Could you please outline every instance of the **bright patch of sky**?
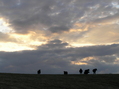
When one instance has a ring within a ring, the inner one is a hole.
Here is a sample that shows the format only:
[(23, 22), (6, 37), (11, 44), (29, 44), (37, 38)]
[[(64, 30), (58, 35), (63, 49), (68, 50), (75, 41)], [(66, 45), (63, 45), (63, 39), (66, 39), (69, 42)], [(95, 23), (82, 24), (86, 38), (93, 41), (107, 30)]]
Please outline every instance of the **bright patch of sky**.
[(6, 22), (3, 18), (0, 18), (0, 32), (5, 33), (13, 32), (12, 28), (10, 28), (10, 24)]
[(111, 3), (113, 7), (119, 9), (119, 3), (117, 2), (113, 2)]

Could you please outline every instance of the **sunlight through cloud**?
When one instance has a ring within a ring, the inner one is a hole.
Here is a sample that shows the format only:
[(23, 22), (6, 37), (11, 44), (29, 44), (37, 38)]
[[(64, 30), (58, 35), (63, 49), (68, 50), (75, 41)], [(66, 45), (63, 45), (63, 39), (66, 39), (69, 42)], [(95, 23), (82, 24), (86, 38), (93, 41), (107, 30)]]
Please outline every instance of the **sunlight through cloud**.
[(0, 32), (5, 33), (14, 32), (12, 28), (10, 28), (10, 24), (6, 22), (8, 21), (4, 20), (6, 19), (0, 18)]

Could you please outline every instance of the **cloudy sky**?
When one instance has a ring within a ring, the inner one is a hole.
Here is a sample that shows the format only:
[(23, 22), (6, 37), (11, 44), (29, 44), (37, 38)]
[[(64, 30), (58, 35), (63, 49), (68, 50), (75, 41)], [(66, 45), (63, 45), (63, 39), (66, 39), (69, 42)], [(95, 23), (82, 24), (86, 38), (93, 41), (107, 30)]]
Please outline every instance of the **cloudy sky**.
[(11, 73), (26, 73), (35, 74), (38, 69), (41, 69), (43, 74), (62, 74), (64, 70), (68, 71), (70, 74), (74, 73), (79, 74), (78, 70), (81, 68), (84, 70), (89, 68), (91, 73), (93, 68), (97, 68), (99, 74), (106, 73), (119, 73), (119, 0), (0, 0), (0, 72)]

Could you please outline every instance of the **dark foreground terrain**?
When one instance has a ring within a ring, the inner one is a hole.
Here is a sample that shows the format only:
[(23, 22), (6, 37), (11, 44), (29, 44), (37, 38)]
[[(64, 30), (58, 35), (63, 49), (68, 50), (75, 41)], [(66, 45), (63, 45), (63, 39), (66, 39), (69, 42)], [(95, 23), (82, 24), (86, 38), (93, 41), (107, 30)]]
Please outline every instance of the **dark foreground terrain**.
[(1, 73), (0, 76), (0, 89), (119, 89), (119, 75), (117, 74), (102, 74), (98, 75), (100, 74), (92, 75), (43, 75), (27, 74), (7, 74)]

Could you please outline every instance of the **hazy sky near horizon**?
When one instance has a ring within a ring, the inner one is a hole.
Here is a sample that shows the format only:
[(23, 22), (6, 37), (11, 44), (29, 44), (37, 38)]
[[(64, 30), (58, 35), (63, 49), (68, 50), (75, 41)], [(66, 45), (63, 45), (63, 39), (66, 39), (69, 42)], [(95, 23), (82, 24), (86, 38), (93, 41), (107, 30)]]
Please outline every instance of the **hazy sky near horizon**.
[(79, 68), (86, 69), (90, 69), (97, 68), (99, 73), (119, 73), (119, 0), (0, 0), (0, 72), (19, 73), (36, 73), (37, 69), (41, 69), (43, 74), (61, 74), (65, 70), (69, 71), (69, 73), (78, 73)]

